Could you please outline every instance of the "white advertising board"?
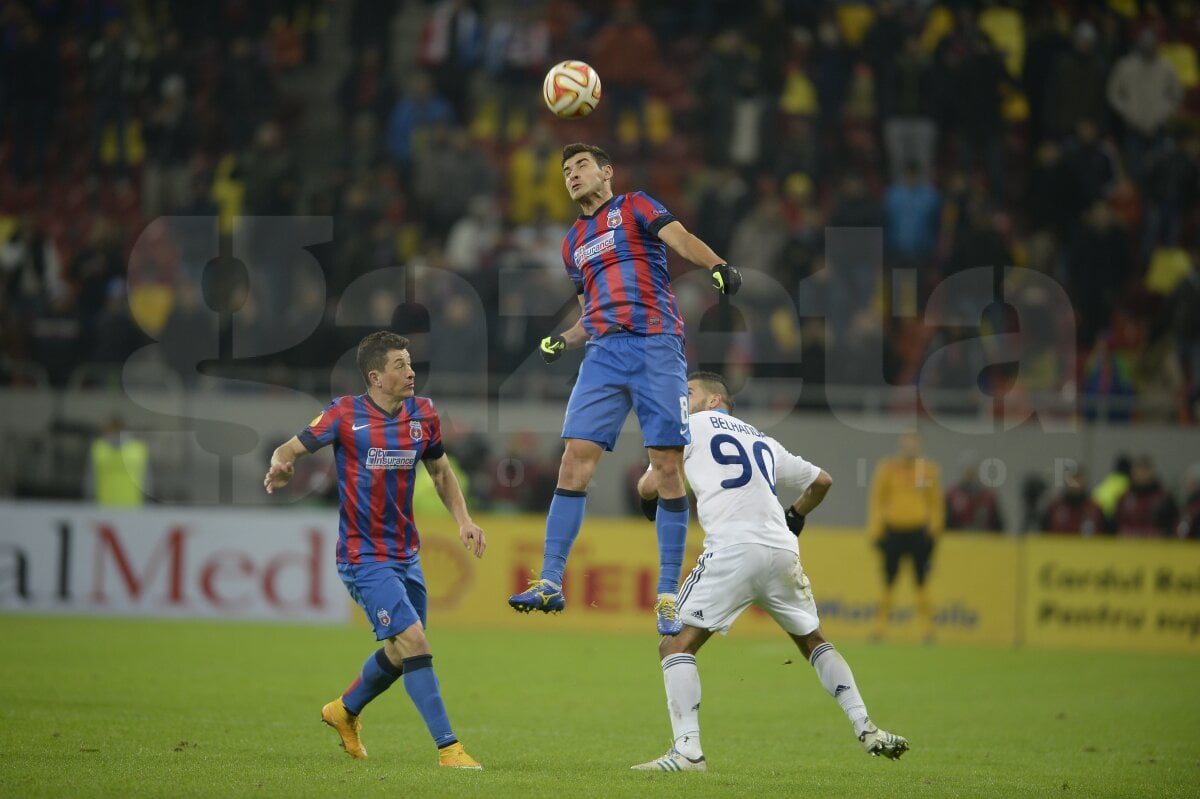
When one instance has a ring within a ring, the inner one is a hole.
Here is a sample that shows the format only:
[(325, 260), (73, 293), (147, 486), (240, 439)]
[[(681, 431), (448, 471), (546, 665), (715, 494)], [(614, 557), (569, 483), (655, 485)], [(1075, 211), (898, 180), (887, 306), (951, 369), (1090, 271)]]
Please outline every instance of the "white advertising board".
[(276, 620), (340, 623), (348, 620), (348, 597), (336, 571), (337, 511), (316, 511), (171, 507), (117, 510), (82, 504), (0, 502), (0, 612), (17, 612)]

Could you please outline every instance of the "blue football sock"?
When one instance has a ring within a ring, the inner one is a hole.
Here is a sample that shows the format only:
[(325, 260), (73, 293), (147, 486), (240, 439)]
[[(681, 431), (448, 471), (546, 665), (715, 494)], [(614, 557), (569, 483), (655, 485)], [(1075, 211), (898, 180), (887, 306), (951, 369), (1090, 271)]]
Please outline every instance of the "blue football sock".
[(575, 491), (558, 488), (554, 494), (547, 517), (543, 565), (540, 577), (561, 586), (567, 558), (575, 540), (581, 529), (586, 502), (586, 492)]
[(386, 657), (385, 650), (381, 648), (368, 657), (359, 676), (351, 685), (342, 696), (343, 705), (352, 714), (357, 715), (371, 701), (390, 687), (401, 676), (402, 668), (396, 666)]
[(689, 519), (689, 505), (686, 496), (672, 499), (664, 499), (660, 497), (656, 517), (656, 531), (658, 540), (660, 569), (657, 592), (675, 594), (678, 590), (680, 580)]
[(403, 679), (405, 688), (424, 721), (438, 749), (456, 742), (440, 691), (440, 687), (432, 666), (432, 655), (421, 655), (403, 659)]

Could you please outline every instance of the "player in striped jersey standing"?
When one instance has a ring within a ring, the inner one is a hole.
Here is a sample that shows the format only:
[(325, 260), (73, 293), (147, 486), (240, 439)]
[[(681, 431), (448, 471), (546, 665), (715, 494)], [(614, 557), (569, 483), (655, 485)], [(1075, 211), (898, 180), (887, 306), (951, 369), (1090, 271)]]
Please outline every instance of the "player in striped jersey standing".
[[(866, 753), (897, 760), (909, 747), (907, 739), (879, 729), (871, 720), (847, 662), (822, 635), (810, 583), (800, 563), (798, 539), (807, 515), (822, 502), (833, 481), (828, 473), (787, 450), (749, 424), (731, 415), (733, 400), (721, 375), (698, 371), (688, 377), (692, 440), (684, 453), (686, 476), (696, 496), (699, 520), (705, 532), (704, 551), (679, 592), (679, 612), (686, 626), (680, 635), (662, 638), (659, 649), (673, 734), (673, 747), (663, 757), (631, 767), (636, 770), (667, 771), (705, 771), (708, 766), (701, 747), (698, 717), (701, 694), (696, 654), (714, 632), (727, 633), (739, 614), (754, 603), (771, 615), (812, 665), (822, 685), (843, 709)], [(643, 499), (656, 493), (658, 476), (650, 471), (639, 480), (638, 490)], [(777, 486), (801, 492), (798, 499), (785, 510), (778, 501)]]
[(559, 358), (566, 349), (587, 347), (568, 405), (562, 433), (565, 443), (556, 490), (548, 512), (542, 571), (525, 592), (509, 597), (509, 604), (518, 611), (558, 612), (566, 607), (561, 583), (568, 555), (582, 525), (588, 485), (603, 453), (612, 449), (631, 408), (637, 414), (651, 466), (659, 480), (657, 523), (660, 568), (656, 604), (656, 626), (661, 635), (674, 635), (683, 628), (675, 608), (689, 515), (683, 480), (683, 448), (689, 441), (684, 328), (671, 286), (666, 254), (667, 246), (696, 266), (710, 271), (714, 287), (723, 294), (734, 294), (741, 285), (741, 275), (673, 217), (662, 205), (642, 192), (613, 194), (613, 164), (604, 150), (591, 144), (573, 143), (562, 150), (562, 169), (567, 191), (583, 212), (564, 239), (562, 252), (565, 268), (577, 291), (582, 315), (570, 329), (543, 339), (539, 349), (547, 364)]
[(480, 558), (486, 547), (485, 533), (472, 521), (460, 487), (443, 448), (439, 418), (431, 400), (413, 395), (415, 376), (406, 338), (385, 330), (364, 336), (357, 349), (357, 364), (368, 386), (365, 394), (338, 397), (302, 431), (275, 450), (263, 484), (269, 494), (292, 479), (295, 459), (331, 443), (334, 447), (340, 503), (339, 535), (336, 557), (339, 572), (351, 596), (362, 607), (383, 646), (367, 658), (360, 674), (343, 694), (322, 708), (322, 720), (337, 731), (346, 753), (359, 760), (368, 757), (360, 738), (362, 708), (401, 678), (437, 747), (440, 767), (481, 769), (453, 733), (432, 664), (432, 656), (426, 634), (427, 593), (419, 559), (420, 541), (411, 510), (416, 463), (424, 463), (444, 504), (458, 523), (461, 543)]

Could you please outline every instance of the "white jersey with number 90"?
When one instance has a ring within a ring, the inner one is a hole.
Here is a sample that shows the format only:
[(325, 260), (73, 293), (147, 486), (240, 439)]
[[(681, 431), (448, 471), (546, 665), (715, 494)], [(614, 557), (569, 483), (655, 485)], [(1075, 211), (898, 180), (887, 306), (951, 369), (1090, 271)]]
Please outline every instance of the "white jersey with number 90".
[(787, 489), (783, 501), (789, 503), (812, 484), (820, 473), (818, 467), (789, 452), (774, 439), (764, 435), (751, 425), (723, 411), (706, 411), (690, 415), (691, 442), (684, 450), (685, 475), (696, 496), (699, 521), (705, 532), (704, 548), (709, 551), (735, 544), (753, 543), (798, 551), (797, 538), (788, 529), (776, 490)]

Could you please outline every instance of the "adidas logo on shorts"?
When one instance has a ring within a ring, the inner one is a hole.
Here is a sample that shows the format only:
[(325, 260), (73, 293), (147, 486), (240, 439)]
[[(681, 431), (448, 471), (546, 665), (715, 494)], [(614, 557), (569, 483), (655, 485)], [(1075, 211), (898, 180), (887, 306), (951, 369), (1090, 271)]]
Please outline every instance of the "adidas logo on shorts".
[(704, 618), (702, 610), (698, 610), (691, 612), (691, 616), (700, 620)]

